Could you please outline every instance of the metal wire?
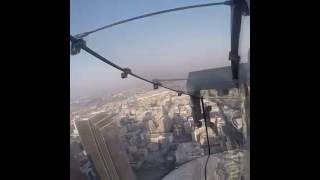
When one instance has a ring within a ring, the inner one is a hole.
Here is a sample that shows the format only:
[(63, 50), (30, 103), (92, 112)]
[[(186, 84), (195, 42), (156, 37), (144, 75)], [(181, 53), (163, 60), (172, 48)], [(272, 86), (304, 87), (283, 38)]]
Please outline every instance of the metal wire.
[(171, 12), (178, 11), (195, 8), (205, 7), (209, 6), (222, 5), (230, 5), (231, 1), (223, 1), (225, 2), (211, 3), (203, 4), (187, 6), (170, 9), (159, 11), (142, 15), (127, 19), (116, 22), (93, 30), (82, 33), (76, 35), (76, 37), (80, 38), (88, 36), (88, 35), (111, 27), (125, 23), (139, 19), (140, 19), (156, 15), (167, 13)]
[[(135, 17), (116, 22), (91, 31), (86, 32), (76, 35), (76, 38), (71, 35), (70, 34), (70, 39), (73, 43), (77, 41), (78, 40), (77, 38), (83, 38), (84, 37), (101, 30), (105, 29), (128, 22), (156, 15), (177, 11), (189, 9), (209, 6), (220, 5), (232, 5), (231, 1), (223, 1), (225, 2), (212, 3), (196, 5), (182, 7), (164, 10), (156, 12), (150, 13)], [(181, 91), (176, 90), (151, 81), (130, 71), (126, 73), (129, 74), (137, 78), (154, 85), (156, 84), (159, 86), (178, 93), (188, 95), (191, 97), (197, 98), (201, 100), (201, 102), (205, 124), (206, 135), (207, 139), (208, 150), (208, 154), (205, 165), (205, 180), (207, 180), (207, 167), (208, 161), (210, 157), (211, 152), (209, 139), (207, 127), (207, 123), (211, 120), (207, 120), (205, 107), (204, 104), (203, 97), (201, 97)], [(99, 59), (100, 60), (121, 71), (123, 72), (127, 71), (123, 68), (105, 58), (99, 54), (92, 50), (84, 44), (83, 43), (80, 47), (80, 48)], [(226, 96), (224, 99), (232, 99), (230, 98), (226, 98)], [(223, 98), (213, 98), (216, 99), (221, 99)]]
[[(102, 61), (115, 68), (123, 72), (125, 71), (125, 68), (123, 68), (112, 62), (99, 54), (85, 45), (82, 45), (80, 48)], [(172, 91), (190, 96), (196, 98), (201, 99), (202, 97), (182, 91), (177, 90), (163, 85), (161, 84), (156, 84), (159, 86)], [(132, 76), (149, 83), (154, 85), (156, 83), (147, 79), (132, 72), (128, 72), (128, 74), (132, 75)], [(210, 97), (210, 99), (238, 99), (240, 98), (232, 97)], [(77, 41), (79, 39), (77, 38), (76, 38), (71, 35), (70, 36), (70, 41), (73, 43)], [(181, 80), (183, 79), (178, 79)], [(184, 78), (183, 80), (185, 80)]]
[(207, 166), (208, 162), (211, 152), (208, 133), (207, 127), (207, 123), (209, 123), (210, 119), (207, 119), (206, 112), (204, 104), (203, 98), (201, 98), (201, 103), (203, 114), (203, 116), (205, 124), (206, 135), (207, 141), (208, 150), (208, 154), (205, 165), (205, 180), (207, 180)]
[[(210, 120), (207, 120), (204, 103), (203, 98), (186, 92), (176, 90), (165, 86), (161, 84), (156, 84), (159, 86), (172, 91), (183, 94), (188, 95), (191, 97), (197, 98), (201, 100), (201, 102), (205, 124), (206, 133), (208, 149), (208, 156), (206, 160), (205, 167), (205, 180), (207, 180), (207, 165), (211, 152), (208, 133), (207, 126), (207, 122)], [(125, 72), (125, 68), (123, 68), (105, 58), (99, 54), (88, 47), (84, 44), (83, 44), (79, 47), (88, 53), (92, 55), (102, 61), (119, 70)], [(130, 71), (130, 72), (127, 73), (139, 79), (154, 85), (156, 83), (149, 80)], [(78, 39), (70, 35), (70, 41), (73, 43), (75, 43)], [(225, 99), (228, 97), (222, 98), (214, 98), (217, 99)]]
[[(80, 46), (80, 48), (97, 58), (102, 61), (119, 70), (124, 72), (125, 70), (125, 69), (110, 61), (99, 54), (88, 47), (84, 44)], [(192, 97), (199, 98), (199, 99), (202, 98), (195, 95), (187, 93), (188, 92), (180, 91), (176, 90), (165, 86), (161, 84), (156, 84), (159, 86), (172, 91), (183, 94), (188, 95)], [(139, 79), (149, 83), (155, 85), (156, 83), (145, 78), (134, 73), (130, 72), (127, 73)], [(70, 39), (73, 43), (79, 40), (71, 35), (70, 34)]]

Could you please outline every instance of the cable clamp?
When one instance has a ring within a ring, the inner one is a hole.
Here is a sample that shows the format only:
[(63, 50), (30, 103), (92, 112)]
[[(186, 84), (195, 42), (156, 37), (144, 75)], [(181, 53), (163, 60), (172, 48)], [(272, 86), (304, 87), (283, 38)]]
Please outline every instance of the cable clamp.
[(240, 56), (238, 54), (231, 52), (229, 54), (229, 60), (231, 61), (240, 62)]
[(71, 55), (75, 55), (79, 53), (80, 53), (81, 48), (85, 46), (86, 46), (86, 42), (82, 39), (76, 39), (76, 40), (71, 42)]
[(250, 15), (249, 7), (247, 2), (244, 0), (229, 0), (231, 1), (226, 1), (225, 0), (224, 5), (235, 6), (240, 6), (241, 10), (241, 14), (244, 16), (246, 16)]
[(122, 74), (121, 72), (121, 78), (123, 79), (128, 77), (128, 74), (132, 73), (130, 72), (132, 71), (128, 68), (124, 68), (123, 70), (124, 70)]
[(154, 79), (152, 80), (153, 82), (153, 87), (154, 89), (158, 89), (159, 85), (161, 85), (160, 81), (158, 79)]

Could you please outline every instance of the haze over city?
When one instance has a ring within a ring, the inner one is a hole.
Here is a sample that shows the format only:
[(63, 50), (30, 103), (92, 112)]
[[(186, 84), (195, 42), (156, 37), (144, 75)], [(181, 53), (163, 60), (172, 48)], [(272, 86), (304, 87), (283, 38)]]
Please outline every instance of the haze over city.
[[(229, 65), (228, 55), (230, 48), (230, 8), (227, 6), (217, 6), (194, 9), (157, 16), (135, 21), (95, 33), (85, 38), (88, 46), (110, 60), (123, 67), (129, 67), (132, 71), (149, 79), (158, 78), (186, 78), (190, 71), (212, 68), (222, 66)], [(157, 1), (149, 1), (145, 0), (137, 1), (108, 1), (96, 0), (92, 1), (78, 0), (71, 0), (70, 29), (70, 33), (73, 35), (94, 29), (116, 21), (155, 11), (182, 6), (204, 3), (221, 2), (205, 0), (198, 1), (194, 0), (176, 1), (169, 0)], [(101, 94), (108, 92), (112, 93), (127, 87), (146, 85), (146, 84), (131, 77), (127, 79), (123, 80), (119, 77), (121, 72), (109, 66), (83, 51), (75, 56), (70, 56), (70, 88), (71, 98)], [(245, 17), (241, 32), (240, 49), (240, 53), (242, 62), (246, 62), (250, 40), (249, 36), (250, 32), (250, 21), (249, 17)]]

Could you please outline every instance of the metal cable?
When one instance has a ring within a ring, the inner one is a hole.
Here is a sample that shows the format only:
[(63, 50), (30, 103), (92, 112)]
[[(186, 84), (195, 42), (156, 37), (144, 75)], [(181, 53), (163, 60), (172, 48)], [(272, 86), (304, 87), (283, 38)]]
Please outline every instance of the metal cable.
[[(208, 152), (208, 156), (206, 160), (205, 167), (205, 180), (207, 180), (207, 166), (208, 162), (211, 152), (209, 139), (207, 123), (211, 120), (207, 120), (205, 107), (204, 104), (203, 97), (201, 97), (191, 94), (181, 91), (176, 90), (165, 86), (161, 84), (156, 84), (159, 86), (175, 92), (183, 94), (188, 95), (191, 97), (197, 98), (201, 100), (201, 103), (203, 112), (203, 116), (205, 123), (206, 136), (207, 140)], [(91, 49), (84, 44), (78, 47), (82, 49), (84, 49), (83, 50), (97, 58), (102, 61), (119, 70), (125, 72), (125, 69), (110, 61)], [(127, 73), (139, 79), (154, 85), (156, 83), (151, 81), (136, 74), (131, 72), (129, 72)], [(70, 36), (70, 40), (72, 43), (76, 43), (79, 39), (76, 38), (71, 35)], [(216, 99), (220, 99), (222, 98), (218, 98)]]
[[(212, 3), (196, 5), (182, 7), (164, 10), (156, 12), (150, 13), (135, 17), (116, 22), (102, 27), (91, 31), (86, 32), (76, 35), (76, 38), (70, 35), (70, 39), (73, 43), (77, 41), (78, 40), (77, 38), (82, 38), (98, 31), (112, 27), (118, 25), (135, 20), (144, 18), (156, 15), (161, 14), (188, 9), (218, 5), (231, 5), (231, 1), (223, 1), (225, 2)], [(153, 82), (134, 73), (130, 72), (126, 73), (129, 74), (137, 78), (154, 85), (156, 84), (159, 86), (178, 93), (181, 94), (189, 95), (191, 97), (197, 98), (201, 100), (201, 102), (205, 124), (206, 135), (208, 148), (208, 154), (205, 165), (205, 180), (207, 180), (207, 167), (208, 161), (210, 157), (211, 152), (209, 138), (207, 127), (207, 123), (209, 123), (210, 119), (210, 118), (207, 120), (205, 107), (203, 99), (203, 97), (201, 97), (181, 91), (176, 90), (165, 86), (159, 83), (157, 83)], [(123, 72), (126, 72), (126, 69), (121, 67), (105, 58), (99, 54), (92, 50), (84, 44), (83, 43), (80, 47), (80, 48), (99, 59), (104, 62), (117, 69)], [(218, 99), (220, 98), (215, 98)]]
[(82, 33), (76, 35), (76, 37), (81, 38), (88, 36), (88, 35), (96, 32), (105, 29), (118, 25), (128, 22), (152, 16), (166, 13), (183, 10), (195, 8), (205, 7), (209, 6), (222, 5), (230, 5), (231, 3), (231, 1), (223, 1), (225, 2), (211, 3), (203, 4), (187, 6), (170, 9), (159, 11), (142, 15), (127, 19), (116, 22), (93, 30)]
[(203, 115), (206, 133), (207, 142), (208, 150), (208, 154), (205, 165), (205, 180), (207, 180), (207, 166), (208, 162), (211, 152), (209, 139), (207, 127), (207, 123), (209, 123), (210, 119), (207, 120), (206, 112), (204, 104), (203, 97), (199, 98), (201, 99), (201, 104), (203, 112)]
[[(88, 47), (84, 44), (83, 44), (78, 48), (80, 48), (97, 58), (102, 61), (119, 70), (125, 72), (125, 69), (110, 61), (99, 54)], [(195, 95), (187, 93), (188, 92), (180, 91), (176, 90), (165, 86), (161, 84), (156, 84), (159, 86), (175, 92), (191, 96), (191, 97), (200, 98), (198, 99), (202, 98)], [(139, 79), (152, 84), (155, 85), (156, 83), (149, 80), (134, 73), (130, 72), (127, 73)], [(70, 35), (70, 39), (72, 43), (75, 43), (78, 39)]]
[[(80, 46), (80, 48), (102, 61), (115, 68), (123, 72), (125, 72), (125, 68), (123, 68), (112, 62), (99, 54), (85, 45), (86, 44), (84, 44)], [(201, 99), (202, 97), (182, 91), (177, 90), (163, 85), (161, 84), (156, 84), (159, 86), (172, 91), (190, 96), (196, 98)], [(134, 73), (130, 72), (127, 73), (139, 79), (154, 85), (156, 83), (145, 78)], [(212, 99), (238, 99), (240, 98), (232, 97), (219, 97), (215, 98), (209, 98)], [(72, 43), (76, 43), (75, 42), (80, 39), (73, 37), (71, 34), (70, 36), (70, 40)]]

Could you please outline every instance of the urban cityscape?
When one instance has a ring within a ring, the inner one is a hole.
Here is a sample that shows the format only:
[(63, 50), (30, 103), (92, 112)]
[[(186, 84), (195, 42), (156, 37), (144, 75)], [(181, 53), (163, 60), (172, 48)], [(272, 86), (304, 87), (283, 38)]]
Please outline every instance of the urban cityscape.
[(198, 1), (152, 1), (142, 0), (138, 2), (120, 1), (100, 1), (96, 2), (76, 0), (70, 2), (70, 180), (239, 180), (250, 180), (250, 0), (236, 0), (216, 2), (208, 1), (198, 5)]
[[(201, 176), (205, 158), (208, 153), (205, 125), (200, 127), (195, 124), (192, 114), (192, 106), (189, 96), (183, 95), (161, 88), (156, 90), (146, 90), (141, 88), (114, 94), (108, 98), (83, 99), (71, 102), (70, 127), (71, 168), (74, 175), (78, 174), (77, 179), (101, 180), (105, 179), (156, 180), (162, 179), (167, 180), (179, 177), (171, 174), (180, 172), (176, 170), (191, 171), (197, 168)], [(243, 148), (244, 137), (240, 137), (245, 129), (240, 110), (241, 103), (237, 89), (233, 89), (228, 92), (228, 97), (233, 97), (233, 99), (216, 102), (213, 97), (217, 97), (217, 92), (213, 90), (201, 91), (205, 98), (205, 105), (211, 107), (210, 122), (216, 125), (216, 128), (208, 128), (209, 142), (212, 156), (207, 167), (214, 166), (221, 167), (221, 161), (227, 161), (229, 156), (228, 168), (216, 168), (217, 171), (223, 169), (225, 173), (217, 172), (210, 176), (217, 176), (229, 179), (240, 179), (244, 172), (243, 161), (244, 152)], [(239, 134), (230, 136), (230, 132)], [(229, 126), (235, 127), (230, 130)], [(219, 159), (219, 161), (212, 160)]]

